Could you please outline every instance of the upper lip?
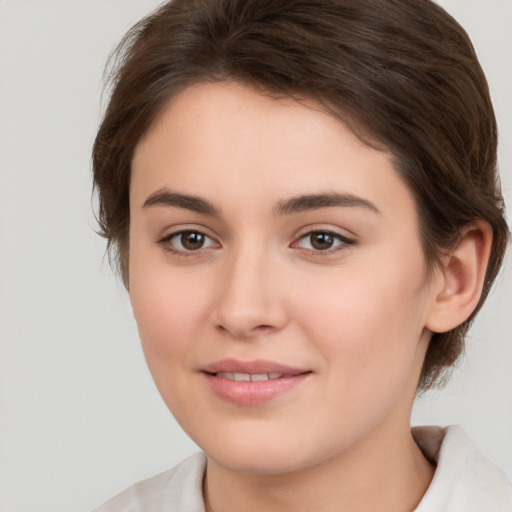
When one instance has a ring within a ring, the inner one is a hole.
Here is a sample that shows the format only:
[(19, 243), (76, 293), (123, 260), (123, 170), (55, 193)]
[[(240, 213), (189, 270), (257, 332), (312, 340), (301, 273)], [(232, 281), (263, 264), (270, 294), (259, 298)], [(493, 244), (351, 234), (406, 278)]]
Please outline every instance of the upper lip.
[(279, 373), (289, 375), (294, 375), (306, 373), (310, 370), (290, 366), (267, 360), (263, 360), (242, 361), (234, 359), (223, 359), (209, 364), (201, 368), (204, 372), (212, 374), (225, 372), (236, 373), (258, 374)]

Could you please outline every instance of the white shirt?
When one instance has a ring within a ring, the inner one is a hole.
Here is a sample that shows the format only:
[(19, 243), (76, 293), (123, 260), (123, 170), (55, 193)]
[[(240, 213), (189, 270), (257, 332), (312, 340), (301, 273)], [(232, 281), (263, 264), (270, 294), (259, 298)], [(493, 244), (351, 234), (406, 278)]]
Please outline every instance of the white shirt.
[[(424, 497), (414, 512), (512, 512), (512, 485), (502, 470), (483, 457), (459, 426), (451, 426), (446, 428), (434, 427), (416, 427), (412, 429), (414, 439), (428, 459), (437, 464), (434, 477)], [(202, 494), (202, 481), (206, 465), (205, 454), (197, 453), (184, 461), (174, 468), (149, 479), (137, 483), (92, 512), (205, 512)]]

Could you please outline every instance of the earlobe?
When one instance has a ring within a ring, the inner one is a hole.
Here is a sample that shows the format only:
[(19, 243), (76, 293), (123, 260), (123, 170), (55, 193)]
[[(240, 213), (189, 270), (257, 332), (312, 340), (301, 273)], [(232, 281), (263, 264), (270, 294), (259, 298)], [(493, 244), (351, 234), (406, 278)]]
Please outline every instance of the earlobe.
[(484, 282), (492, 244), (492, 229), (486, 221), (478, 221), (464, 228), (458, 243), (446, 257), (442, 270), (438, 273), (434, 294), (432, 307), (430, 308), (426, 326), (430, 331), (440, 333), (449, 331), (462, 323), (469, 317), (476, 307), (480, 298)]

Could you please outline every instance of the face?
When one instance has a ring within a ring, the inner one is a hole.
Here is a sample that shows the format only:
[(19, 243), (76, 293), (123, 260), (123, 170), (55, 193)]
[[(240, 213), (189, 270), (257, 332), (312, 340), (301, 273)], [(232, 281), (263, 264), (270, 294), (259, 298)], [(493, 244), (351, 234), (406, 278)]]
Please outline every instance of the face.
[(375, 440), (387, 440), (409, 429), (409, 415), (430, 333), (425, 328), (432, 298), (419, 237), (418, 220), (412, 195), (393, 168), (389, 155), (365, 146), (343, 124), (315, 106), (271, 98), (239, 85), (222, 83), (192, 86), (171, 99), (137, 147), (132, 167), (129, 272), (130, 295), (147, 363), (162, 397), (183, 428), (213, 461), (230, 470), (276, 474), (307, 467), (347, 454)]

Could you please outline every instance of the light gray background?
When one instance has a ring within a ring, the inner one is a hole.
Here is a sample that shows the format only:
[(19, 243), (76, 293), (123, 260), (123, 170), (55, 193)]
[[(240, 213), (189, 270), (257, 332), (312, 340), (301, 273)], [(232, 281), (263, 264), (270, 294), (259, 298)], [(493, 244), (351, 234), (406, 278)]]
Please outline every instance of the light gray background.
[[(136, 481), (171, 467), (196, 449), (171, 418), (158, 395), (145, 366), (127, 296), (103, 259), (104, 243), (94, 232), (95, 225), (91, 210), (90, 149), (100, 116), (101, 75), (108, 53), (130, 25), (159, 4), (153, 0), (0, 0), (0, 202), (0, 302), (1, 310), (0, 413), (0, 509), (5, 512), (86, 511)], [(484, 453), (512, 474), (512, 307), (512, 266), (509, 255), (505, 272), (472, 334), (466, 358), (446, 391), (432, 394), (417, 403), (413, 423), (462, 424)], [(440, 2), (465, 26), (473, 40), (489, 80), (501, 130), (500, 162), (505, 195), (512, 206), (512, 0), (445, 0)]]

